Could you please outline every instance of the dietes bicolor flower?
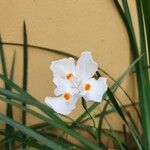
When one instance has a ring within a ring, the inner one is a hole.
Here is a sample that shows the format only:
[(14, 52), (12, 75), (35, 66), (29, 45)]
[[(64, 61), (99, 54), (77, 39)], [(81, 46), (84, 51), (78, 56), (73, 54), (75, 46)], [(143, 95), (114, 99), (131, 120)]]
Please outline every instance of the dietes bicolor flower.
[(54, 110), (58, 113), (65, 115), (67, 115), (72, 112), (76, 105), (77, 101), (80, 97), (82, 97), (87, 101), (101, 102), (102, 101), (102, 97), (106, 91), (107, 89), (107, 85), (106, 80), (108, 80), (104, 77), (100, 77), (97, 81), (93, 76), (96, 72), (98, 70), (98, 66), (96, 62), (92, 59), (91, 52), (82, 52), (80, 57), (77, 62), (71, 57), (58, 60), (52, 62), (50, 66), (50, 68), (53, 72), (53, 81), (56, 86), (56, 90), (55, 88), (54, 93), (57, 97), (46, 97), (45, 99), (45, 103)]

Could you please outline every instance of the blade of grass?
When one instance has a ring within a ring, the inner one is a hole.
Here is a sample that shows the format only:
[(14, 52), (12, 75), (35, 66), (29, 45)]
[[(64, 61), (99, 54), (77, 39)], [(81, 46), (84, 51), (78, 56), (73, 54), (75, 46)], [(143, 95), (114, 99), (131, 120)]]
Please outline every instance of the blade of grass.
[[(62, 56), (72, 57), (76, 59), (78, 58), (78, 57), (72, 54), (62, 51), (63, 50), (53, 49), (49, 48), (35, 45), (30, 44), (26, 45), (29, 47), (27, 48), (33, 48), (43, 50), (49, 52), (53, 52), (54, 53), (64, 55)], [(23, 44), (19, 43), (4, 42), (0, 42), (1, 44), (6, 45), (17, 46), (21, 46), (22, 48)]]
[(107, 93), (110, 99), (110, 100), (113, 105), (112, 106), (117, 113), (118, 111), (118, 113), (124, 121), (125, 123), (128, 127), (129, 128), (135, 142), (139, 150), (142, 150), (141, 140), (134, 128), (133, 128), (131, 124), (129, 124), (124, 115), (122, 111), (115, 98), (113, 95), (113, 94), (109, 88), (108, 87)]
[[(121, 141), (117, 134), (119, 131), (116, 130), (112, 128), (108, 121), (106, 119), (106, 123), (109, 125), (107, 126), (111, 129), (103, 129), (102, 127), (101, 131), (103, 135), (106, 135), (110, 137), (115, 143), (116, 144), (113, 144), (117, 146), (119, 150), (124, 150), (125, 149), (124, 146)], [(73, 126), (78, 129), (82, 129), (87, 131), (88, 130), (91, 134), (91, 135), (95, 136), (95, 129), (94, 131), (93, 126), (82, 124), (77, 124), (77, 126)], [(104, 144), (104, 149), (107, 149), (105, 145)]]
[(102, 112), (101, 110), (101, 115), (99, 115), (98, 130), (97, 128), (98, 132), (97, 130), (98, 134), (98, 138), (100, 143), (99, 144), (102, 142), (101, 137), (101, 133), (102, 129), (101, 131), (102, 128), (103, 120), (106, 115), (105, 115), (107, 111), (107, 107), (109, 106), (109, 102), (105, 102), (107, 103), (104, 105)]
[(146, 48), (146, 41), (145, 37), (144, 24), (143, 16), (142, 7), (141, 0), (136, 0), (136, 6), (138, 17), (139, 32), (140, 34), (140, 45), (141, 53), (144, 54), (144, 58), (143, 56), (142, 60), (141, 64), (142, 62), (143, 71), (145, 78), (148, 79), (147, 83), (148, 81), (149, 83), (149, 78), (148, 75), (149, 77), (148, 73), (148, 69), (144, 69), (148, 66), (148, 60), (147, 55), (148, 57), (148, 52)]
[(10, 76), (10, 80), (13, 81), (14, 77), (15, 64), (16, 56), (16, 52), (14, 52), (12, 63), (11, 67)]
[[(140, 135), (140, 134), (140, 132), (137, 131), (139, 131), (136, 123), (134, 122), (137, 121), (133, 119), (132, 116), (128, 110), (126, 109), (121, 101), (121, 99), (120, 101), (116, 95), (115, 97), (119, 104), (121, 104), (121, 106), (119, 106), (123, 109), (121, 109), (124, 113), (126, 117), (128, 120), (128, 122), (131, 122), (133, 127), (134, 127), (137, 133), (139, 133), (139, 134), (137, 134)], [(134, 103), (131, 103), (132, 106), (134, 106)], [(140, 140), (140, 136), (139, 137)], [(132, 112), (133, 112), (133, 111), (132, 110)], [(134, 115), (134, 117), (135, 117), (135, 116)], [(142, 142), (141, 141), (141, 143), (142, 143)]]
[(114, 141), (115, 139), (116, 145), (118, 148), (118, 149), (123, 150), (125, 150), (125, 148), (120, 139), (113, 128), (111, 126), (109, 122), (106, 118), (104, 118), (110, 129), (111, 133), (111, 134), (114, 138), (113, 137)]
[[(35, 111), (21, 105), (21, 104), (11, 101), (7, 100), (6, 98), (0, 97), (0, 100), (4, 101), (10, 104), (11, 105), (12, 105), (22, 110), (26, 111), (26, 113), (29, 113), (35, 117), (36, 117), (48, 123), (44, 123), (28, 127), (29, 128), (36, 130), (44, 126), (44, 127), (46, 126), (44, 125), (49, 126), (52, 128), (53, 127), (48, 124), (50, 123), (51, 125), (52, 120), (49, 120), (51, 119), (45, 117), (45, 115), (43, 115)], [(16, 136), (20, 136), (20, 138), (22, 138), (22, 134), (21, 134), (17, 132), (15, 136), (15, 133), (12, 138), (12, 136), (8, 138), (11, 138), (12, 141), (15, 137), (16, 140)], [(73, 147), (75, 148), (77, 146), (73, 145), (72, 146)], [(28, 139), (21, 141), (24, 143), (23, 141), (25, 141), (26, 144), (26, 140)], [(40, 132), (42, 133), (45, 131), (43, 130)], [(56, 140), (52, 139), (53, 140), (56, 142)], [(55, 138), (58, 140), (57, 138), (59, 137)], [(69, 145), (71, 146), (71, 143)], [(49, 127), (48, 129), (50, 129)]]
[[(22, 137), (15, 134), (14, 133), (13, 137), (9, 137), (8, 139), (1, 140), (0, 143), (1, 148), (4, 144), (9, 143), (15, 140), (19, 142), (24, 143), (29, 146), (32, 147), (44, 150), (52, 150), (52, 149), (37, 143), (35, 139), (31, 139), (27, 140), (29, 139), (24, 140)], [(15, 150), (20, 147), (18, 143), (18, 146), (13, 148), (15, 149)]]
[(17, 85), (10, 80), (7, 79), (4, 75), (0, 74), (0, 78), (5, 82), (8, 84), (9, 84), (9, 86), (16, 90), (19, 93), (13, 93), (9, 91), (5, 90), (2, 88), (0, 88), (0, 90), (1, 94), (6, 95), (4, 96), (10, 95), (12, 98), (20, 100), (25, 103), (32, 105), (38, 108), (43, 112), (48, 115), (48, 116), (56, 121), (58, 121), (58, 123), (65, 125), (63, 121), (59, 118), (58, 117), (52, 109), (47, 106), (43, 104), (38, 102), (35, 98), (30, 95), (25, 91), (22, 89)]
[[(146, 13), (146, 11), (148, 11), (150, 12), (149, 10), (146, 10), (146, 7), (148, 8), (149, 7), (150, 9), (150, 3), (149, 1), (137, 0), (136, 1), (136, 5), (138, 16), (138, 23), (139, 25), (140, 39), (141, 53), (144, 53), (144, 58), (143, 58), (141, 63), (142, 65), (142, 70), (141, 70), (144, 75), (143, 75), (146, 81), (146, 85), (143, 86), (147, 87), (144, 89), (148, 89), (150, 85), (149, 71), (147, 67), (148, 65), (149, 67), (150, 55), (150, 40), (149, 42), (150, 32), (148, 25), (147, 27), (148, 21), (150, 24), (150, 21), (146, 19), (148, 19), (148, 16), (150, 20), (150, 18)], [(149, 133), (150, 135), (150, 131), (148, 127), (149, 125), (150, 127), (150, 120), (149, 122), (147, 126), (147, 130), (143, 133), (147, 135), (144, 135), (145, 138), (144, 139), (145, 150), (146, 149), (150, 148), (150, 138)], [(149, 96), (149, 92), (150, 90), (145, 90), (145, 92), (147, 96), (147, 100), (149, 104), (148, 108), (150, 108)], [(145, 28), (143, 27), (146, 27), (146, 32), (147, 40), (146, 42), (145, 35)], [(145, 6), (144, 7), (144, 3), (147, 3), (147, 6)], [(148, 43), (148, 44), (146, 48), (146, 43)], [(145, 113), (150, 113), (150, 111), (148, 112)], [(149, 119), (150, 119), (150, 115), (149, 114)], [(143, 14), (144, 12), (144, 16)], [(147, 48), (149, 49), (146, 49)]]
[[(129, 128), (132, 135), (134, 139), (136, 144), (137, 144), (137, 147), (141, 150), (142, 150), (142, 145), (141, 147), (140, 139), (136, 138), (138, 137), (136, 132), (132, 126), (133, 125), (129, 124), (125, 117), (125, 116), (120, 107), (118, 103), (110, 89), (108, 87), (108, 90), (106, 92), (109, 97), (109, 100), (112, 104), (113, 109), (114, 107), (114, 111), (115, 109), (117, 113), (118, 112), (119, 115)], [(100, 77), (99, 71), (98, 73), (97, 71), (97, 75)]]
[[(4, 45), (0, 44), (0, 54), (2, 67), (3, 74), (7, 77), (7, 71), (6, 67), (5, 56), (3, 46)], [(2, 43), (2, 39), (0, 35), (0, 43)]]
[[(41, 119), (41, 120), (51, 123), (51, 119), (50, 122), (48, 121), (49, 119), (42, 115), (37, 112), (34, 111), (28, 108), (24, 107), (21, 105), (12, 101), (8, 101), (8, 100), (2, 97), (0, 97), (0, 99), (5, 101), (10, 104), (20, 109), (24, 110), (34, 116)], [(44, 120), (44, 118), (45, 118), (45, 119)]]
[[(28, 46), (27, 40), (27, 36), (26, 25), (24, 21), (23, 26), (23, 42), (24, 40), (23, 45), (23, 82), (22, 84), (23, 90), (27, 91), (27, 87), (28, 75), (28, 48), (27, 44)], [(26, 112), (24, 110), (22, 113), (22, 124), (25, 125), (26, 125), (26, 118), (27, 120), (26, 116)], [(26, 146), (24, 143), (23, 146), (24, 150), (26, 147)], [(26, 103), (22, 103), (24, 104), (22, 105), (26, 107)], [(24, 138), (26, 138), (25, 135)]]
[[(115, 113), (114, 109), (112, 109), (114, 108), (110, 109), (105, 112), (105, 116), (109, 115), (111, 113)], [(120, 106), (120, 107), (122, 110), (122, 112), (124, 108), (132, 107), (133, 104), (127, 104), (123, 106)], [(103, 112), (101, 112), (97, 114), (96, 113), (95, 118), (100, 117), (103, 115)], [(80, 122), (83, 123), (89, 120), (91, 118), (89, 117), (87, 118), (85, 118), (85, 119)], [(135, 106), (135, 104), (138, 105), (138, 103), (134, 103)]]
[[(144, 77), (143, 72), (142, 63), (140, 61), (135, 65), (137, 79), (138, 89), (140, 103), (140, 107), (142, 118), (142, 126), (144, 134), (144, 141), (145, 149), (150, 149), (150, 127), (149, 129), (150, 123), (150, 114), (149, 110), (150, 106), (150, 103), (148, 99), (148, 93), (146, 92), (149, 85), (148, 83), (148, 79), (145, 79), (145, 75)], [(123, 1), (124, 13), (120, 13), (120, 10), (119, 12), (126, 26), (127, 32), (128, 32), (131, 49), (131, 50), (133, 57), (134, 61), (138, 56), (138, 51), (137, 44), (135, 39), (134, 30), (132, 26), (131, 25), (132, 20), (130, 18), (130, 11), (128, 5), (127, 0), (121, 0)], [(117, 8), (119, 11), (118, 7), (117, 5)]]
[(125, 124), (123, 124), (123, 127), (124, 139), (126, 147), (126, 150), (128, 150), (128, 146), (127, 133)]
[(19, 130), (20, 130), (26, 134), (30, 136), (31, 136), (37, 140), (41, 142), (45, 145), (55, 150), (63, 150), (62, 147), (61, 147), (54, 142), (48, 139), (34, 131), (28, 128), (27, 128), (23, 125), (22, 125), (19, 123), (0, 113), (0, 119), (6, 122), (10, 125), (18, 129)]
[[(108, 88), (106, 92), (107, 96), (108, 94), (109, 100), (112, 104), (112, 106), (116, 111), (128, 127), (129, 128), (135, 142), (136, 143), (139, 150), (142, 150), (142, 147), (140, 138), (136, 138), (139, 137), (137, 133), (134, 129), (131, 124), (129, 124), (126, 118), (125, 117), (125, 116), (118, 103), (110, 89)], [(97, 70), (97, 74), (100, 78), (100, 75), (98, 71)]]
[[(131, 98), (128, 93), (125, 91), (125, 89), (120, 85), (123, 80), (126, 77), (126, 72), (124, 73), (125, 74), (120, 77), (120, 79), (116, 80), (109, 74), (103, 70), (100, 69), (100, 71), (102, 71), (102, 73), (104, 73), (106, 76), (108, 76), (115, 84), (114, 85), (112, 85), (112, 87), (110, 88), (114, 94), (116, 90), (119, 88), (122, 90), (123, 93), (126, 95), (127, 98), (128, 98), (128, 100), (133, 104), (132, 106), (133, 106), (134, 109), (138, 117), (139, 120), (141, 124), (141, 117), (138, 108), (134, 105), (134, 101)], [(139, 57), (138, 59), (135, 60), (127, 69), (126, 71), (128, 70), (129, 72), (132, 72), (129, 74), (130, 75), (136, 72), (131, 71), (131, 68), (133, 68), (135, 64), (144, 56), (144, 54)], [(116, 83), (118, 83), (118, 86), (116, 86)], [(116, 87), (113, 87), (113, 86), (116, 86)], [(123, 76), (125, 76), (123, 77)]]
[(141, 0), (143, 10), (144, 16), (145, 25), (146, 29), (146, 33), (148, 45), (148, 52), (149, 50), (148, 58), (150, 58), (150, 39), (149, 41), (150, 37), (150, 28), (149, 30), (150, 24), (150, 15), (149, 17), (150, 11), (150, 1), (148, 0)]
[[(41, 144), (37, 143), (35, 139), (28, 139), (24, 140), (24, 138), (23, 138), (19, 136), (20, 137), (16, 136), (12, 139), (14, 139), (19, 142), (21, 142), (21, 145), (22, 147), (22, 143), (29, 146), (28, 148), (32, 147), (33, 148), (37, 148), (37, 150), (52, 150), (52, 149), (48, 147)], [(19, 146), (18, 145), (18, 147), (19, 147)], [(21, 150), (22, 150), (22, 149), (21, 148)]]
[(75, 150), (80, 150), (83, 149), (81, 150), (85, 149), (80, 147), (81, 146), (77, 146), (73, 144), (72, 143), (67, 141), (61, 137), (58, 137), (58, 135), (50, 134), (51, 133), (41, 131), (40, 133), (44, 136), (50, 139), (55, 141), (58, 145), (63, 145), (61, 146), (67, 150), (71, 149), (70, 150), (72, 149), (73, 150), (77, 149)]
[[(38, 101), (32, 99), (32, 101), (26, 97), (23, 96), (25, 95), (21, 95), (14, 93), (13, 93), (7, 90), (0, 88), (0, 94), (4, 95), (5, 96), (9, 96), (13, 99), (20, 100), (23, 102), (27, 102), (38, 108), (44, 112), (52, 118), (51, 125), (53, 120), (53, 125), (58, 128), (64, 131), (77, 139), (88, 148), (90, 149), (94, 149), (97, 150), (101, 149), (100, 145), (99, 147), (91, 142), (76, 131), (71, 129), (61, 120), (54, 115), (53, 111), (49, 110), (51, 109), (45, 105), (42, 105), (44, 104), (38, 102)], [(11, 81), (6, 79), (6, 78), (3, 77), (7, 83), (11, 83), (11, 85), (14, 85)]]
[[(18, 108), (25, 111), (25, 112), (29, 113), (35, 117), (36, 117), (46, 122), (51, 123), (51, 120), (48, 118), (47, 118), (43, 115), (39, 113), (24, 106), (18, 103), (14, 102), (12, 101), (14, 100), (10, 101), (3, 97), (0, 97), (0, 100), (5, 101), (5, 102)], [(19, 135), (21, 136), (18, 138), (15, 135), (15, 133), (8, 138), (7, 141), (9, 139), (13, 140), (14, 138), (18, 140), (18, 139), (22, 139), (21, 142), (23, 142), (24, 145), (24, 143), (27, 144), (31, 145), (31, 141), (30, 143), (26, 142), (28, 140), (23, 138), (22, 138), (24, 134), (22, 134), (20, 135), (17, 131), (16, 135), (18, 136)], [(34, 146), (33, 144), (32, 146)]]
[[(11, 68), (10, 75), (10, 80), (13, 81), (14, 76), (15, 62), (15, 53), (16, 55), (15, 51), (14, 54)], [(7, 106), (9, 111), (8, 112), (7, 116), (10, 117), (10, 115), (13, 120), (13, 107), (12, 106), (8, 104)], [(15, 148), (15, 141), (12, 141), (10, 144), (10, 149), (14, 150), (13, 149)], [(8, 137), (14, 134), (14, 129), (15, 128), (11, 127), (10, 126), (11, 132), (9, 130), (10, 134)], [(10, 86), (9, 88), (10, 92), (12, 90)], [(11, 99), (8, 100), (11, 101)]]
[[(0, 54), (1, 61), (3, 74), (7, 77), (8, 77), (7, 72), (6, 64), (5, 59), (5, 55), (4, 51), (3, 46), (4, 45), (0, 44)], [(6, 112), (7, 116), (10, 116), (8, 117), (13, 118), (13, 113), (11, 105), (7, 104)], [(7, 134), (6, 138), (7, 138), (12, 134), (13, 134), (14, 129), (12, 128), (14, 127), (12, 127), (7, 124), (6, 125), (6, 130)], [(9, 143), (11, 144), (7, 143), (6, 142), (5, 148), (6, 150), (10, 148), (12, 148), (13, 150), (14, 144), (15, 143)], [(5, 88), (9, 90), (11, 90), (11, 89), (5, 82)], [(2, 42), (1, 35), (0, 37), (0, 43)], [(11, 99), (9, 97), (6, 98)]]
[(137, 48), (133, 50), (135, 53), (136, 59), (139, 55), (139, 54), (137, 46), (136, 38), (133, 25), (131, 15), (129, 9), (128, 3), (127, 0), (122, 0), (122, 4), (124, 9), (125, 19), (126, 17), (127, 24), (129, 27), (133, 40), (135, 44), (133, 45)]

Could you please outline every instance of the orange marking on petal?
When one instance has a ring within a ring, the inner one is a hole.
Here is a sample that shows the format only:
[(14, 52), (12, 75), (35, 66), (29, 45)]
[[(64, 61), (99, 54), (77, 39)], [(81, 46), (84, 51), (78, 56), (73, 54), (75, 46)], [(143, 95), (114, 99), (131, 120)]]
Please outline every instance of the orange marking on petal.
[(72, 73), (68, 73), (70, 74), (66, 74), (68, 75), (66, 76), (68, 80), (71, 80), (73, 78), (73, 74)]
[(71, 95), (70, 93), (65, 93), (64, 95), (64, 99), (68, 101), (69, 100), (70, 100), (72, 96)]
[(91, 85), (88, 83), (86, 84), (85, 85), (85, 91), (89, 91), (91, 89)]

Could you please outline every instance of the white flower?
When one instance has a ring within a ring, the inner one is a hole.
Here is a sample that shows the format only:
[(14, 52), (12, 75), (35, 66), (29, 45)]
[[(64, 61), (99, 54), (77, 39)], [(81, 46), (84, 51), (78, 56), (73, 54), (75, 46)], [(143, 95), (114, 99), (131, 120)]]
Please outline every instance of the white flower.
[(53, 80), (56, 86), (56, 90), (55, 88), (54, 93), (57, 97), (46, 97), (45, 99), (45, 103), (50, 107), (56, 111), (56, 112), (61, 114), (66, 115), (72, 112), (76, 105), (77, 101), (82, 96), (85, 100), (90, 101), (101, 102), (103, 94), (106, 92), (107, 88), (106, 78), (102, 77), (101, 77), (97, 80), (93, 78), (93, 76), (97, 70), (98, 69), (98, 65), (97, 64), (93, 59), (90, 52), (82, 52), (81, 55), (76, 64), (74, 59), (70, 57), (71, 58), (66, 58), (55, 61), (53, 61), (50, 67), (50, 68), (53, 72), (54, 79)]

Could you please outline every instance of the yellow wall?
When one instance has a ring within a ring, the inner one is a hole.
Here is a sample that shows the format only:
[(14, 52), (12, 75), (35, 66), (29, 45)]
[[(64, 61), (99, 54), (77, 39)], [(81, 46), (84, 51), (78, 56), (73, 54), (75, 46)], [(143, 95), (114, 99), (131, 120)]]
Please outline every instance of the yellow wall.
[[(27, 27), (29, 44), (41, 46), (60, 50), (79, 56), (82, 51), (89, 50), (92, 52), (94, 58), (103, 69), (113, 77), (117, 79), (127, 67), (131, 61), (128, 38), (125, 28), (112, 1), (114, 0), (6, 0), (0, 0), (0, 31), (3, 41), (8, 42), (15, 42), (22, 43), (22, 32), (23, 20), (25, 20)], [(64, 57), (60, 55), (36, 49), (30, 48), (29, 51), (29, 80), (28, 88), (30, 93), (42, 102), (45, 96), (52, 95), (54, 87), (52, 84), (52, 73), (49, 69), (49, 66), (52, 60), (58, 59)], [(20, 84), (22, 77), (22, 48), (15, 46), (4, 46), (5, 50), (9, 69), (12, 61), (12, 56), (15, 49), (17, 53), (16, 56), (15, 82)], [(134, 86), (135, 81), (133, 77), (129, 77), (122, 85), (128, 92), (131, 97), (136, 96)], [(70, 116), (75, 119), (82, 111), (82, 108), (78, 102), (79, 109), (76, 109)], [(122, 101), (126, 101), (127, 99), (120, 89), (118, 92), (119, 96)], [(28, 119), (28, 124), (32, 124), (39, 121), (29, 116)], [(118, 121), (118, 117), (110, 117), (112, 118), (111, 122), (116, 126), (123, 126), (115, 123)], [(0, 111), (5, 111), (4, 103), (0, 101)], [(20, 120), (20, 113), (17, 109), (15, 115), (17, 120)], [(135, 15), (136, 17), (135, 11), (133, 11), (134, 19), (136, 22)], [(134, 8), (134, 2), (131, 3), (132, 8)], [(137, 28), (137, 24), (135, 22), (135, 28)], [(112, 83), (110, 79), (108, 83)]]

